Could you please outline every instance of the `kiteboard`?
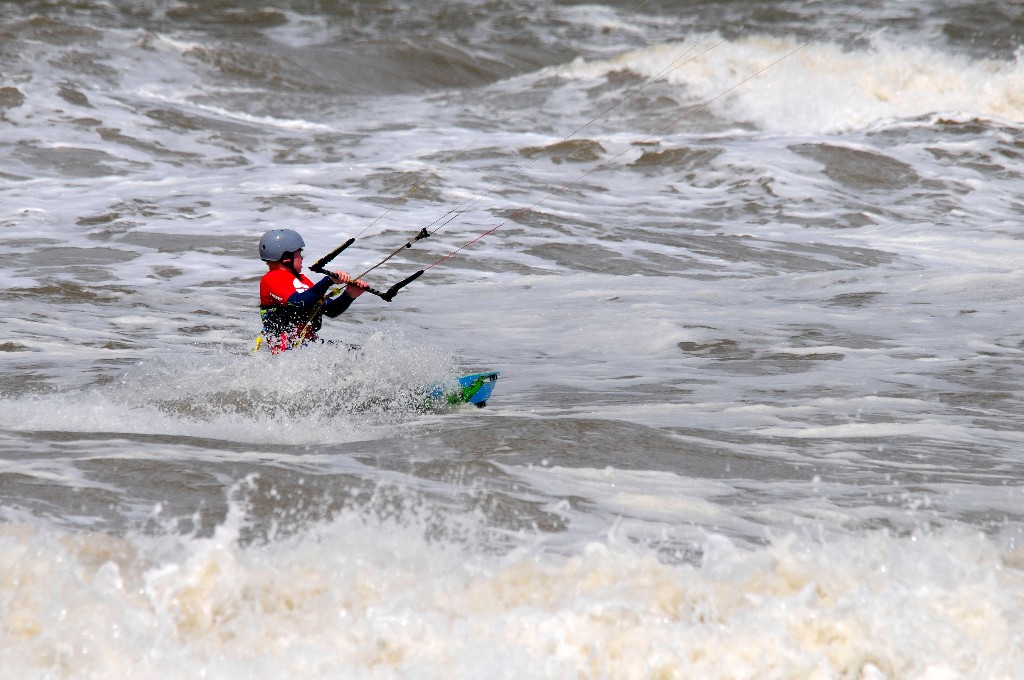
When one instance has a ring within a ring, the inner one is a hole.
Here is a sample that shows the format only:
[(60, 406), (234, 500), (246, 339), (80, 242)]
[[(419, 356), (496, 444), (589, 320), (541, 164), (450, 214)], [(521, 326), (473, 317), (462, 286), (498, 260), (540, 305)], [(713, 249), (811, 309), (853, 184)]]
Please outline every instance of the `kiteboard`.
[(454, 380), (433, 385), (428, 392), (428, 399), (434, 403), (451, 405), (472, 404), (480, 408), (485, 407), (492, 393), (500, 373), (496, 371), (466, 374), (458, 377)]

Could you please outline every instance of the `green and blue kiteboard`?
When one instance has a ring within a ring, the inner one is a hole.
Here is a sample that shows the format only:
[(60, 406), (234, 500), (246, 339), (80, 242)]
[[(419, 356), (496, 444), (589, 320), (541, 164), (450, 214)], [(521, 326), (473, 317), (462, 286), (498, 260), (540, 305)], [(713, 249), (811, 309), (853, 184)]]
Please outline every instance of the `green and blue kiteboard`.
[(500, 374), (497, 370), (463, 375), (458, 377), (454, 382), (434, 385), (428, 392), (428, 398), (434, 402), (451, 405), (472, 404), (480, 408), (485, 407), (491, 395)]

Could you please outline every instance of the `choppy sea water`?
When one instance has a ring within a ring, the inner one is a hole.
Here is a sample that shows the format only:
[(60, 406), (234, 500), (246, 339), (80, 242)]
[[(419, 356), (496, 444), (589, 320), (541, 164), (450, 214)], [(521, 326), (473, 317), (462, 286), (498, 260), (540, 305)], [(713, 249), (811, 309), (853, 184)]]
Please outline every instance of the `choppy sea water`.
[[(0, 11), (0, 311), (0, 631), (3, 677), (715, 678), (1011, 678), (1019, 675), (1024, 584), (1020, 293), (1024, 19), (1015, 4), (944, 2), (437, 2), (84, 2), (6, 2)], [(425, 229), (433, 233), (365, 276), (380, 289), (425, 269), (391, 304), (367, 294), (321, 334), (340, 343), (274, 357), (255, 353), (259, 234), (280, 226), (303, 233), (309, 262), (353, 236), (358, 240), (333, 263), (359, 275)], [(421, 386), (478, 368), (502, 371), (488, 408), (424, 412), (416, 397)]]

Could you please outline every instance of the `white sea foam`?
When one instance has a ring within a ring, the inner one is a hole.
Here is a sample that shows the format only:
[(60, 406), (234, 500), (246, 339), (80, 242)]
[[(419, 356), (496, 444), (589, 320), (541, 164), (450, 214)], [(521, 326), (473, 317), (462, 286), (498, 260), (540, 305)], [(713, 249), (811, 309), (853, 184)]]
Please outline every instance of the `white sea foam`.
[[(395, 430), (391, 426), (414, 417), (429, 386), (454, 376), (458, 368), (454, 354), (380, 333), (365, 337), (361, 350), (350, 352), (320, 345), (271, 359), (269, 353), (215, 356), (187, 351), (155, 356), (130, 368), (117, 382), (98, 387), (6, 399), (0, 422), (6, 431), (122, 432), (128, 434), (162, 434), (293, 445), (350, 441), (384, 436)], [(151, 319), (130, 319), (130, 324), (149, 324)], [(36, 346), (32, 348), (56, 353), (57, 347)]]
[(752, 35), (729, 41), (717, 35), (706, 35), (688, 42), (659, 45), (622, 54), (611, 59), (575, 63), (566, 73), (577, 77), (598, 78), (626, 68), (648, 79), (662, 79), (680, 87), (680, 116), (688, 116), (692, 105), (705, 105), (730, 120), (749, 121), (768, 131), (830, 133), (862, 128), (879, 122), (926, 116), (939, 112), (959, 117), (967, 115), (1024, 122), (1024, 107), (1016, 95), (1024, 84), (1024, 63), (1020, 61), (977, 60), (924, 46), (902, 44), (880, 33), (869, 48), (846, 49), (825, 39), (807, 43), (791, 38)]
[(758, 550), (738, 550), (722, 537), (707, 536), (699, 565), (669, 565), (614, 537), (562, 559), (529, 550), (494, 557), (470, 552), (457, 542), (424, 540), (416, 521), (402, 525), (345, 514), (310, 533), (265, 546), (239, 547), (237, 515), (208, 538), (80, 536), (26, 525), (6, 525), (0, 533), (2, 571), (8, 575), (2, 619), (9, 638), (0, 666), (5, 674), (76, 677), (115, 673), (159, 678), (204, 671), (227, 679), (252, 675), (334, 677), (339, 667), (361, 677), (645, 677), (674, 674), (737, 678), (788, 677), (1012, 677), (1024, 651), (1015, 632), (1020, 620), (1014, 606), (1023, 586), (1018, 552), (969, 533), (952, 531), (895, 538), (880, 531), (826, 547), (783, 537)]

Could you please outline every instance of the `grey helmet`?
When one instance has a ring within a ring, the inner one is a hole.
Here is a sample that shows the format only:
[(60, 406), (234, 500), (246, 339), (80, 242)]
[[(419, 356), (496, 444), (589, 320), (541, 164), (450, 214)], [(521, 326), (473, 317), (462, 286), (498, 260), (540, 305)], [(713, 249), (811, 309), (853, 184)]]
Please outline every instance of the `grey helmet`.
[(305, 244), (300, 234), (290, 229), (276, 229), (265, 232), (259, 242), (260, 258), (265, 261), (278, 261), (287, 253), (292, 253), (300, 249), (304, 248)]

